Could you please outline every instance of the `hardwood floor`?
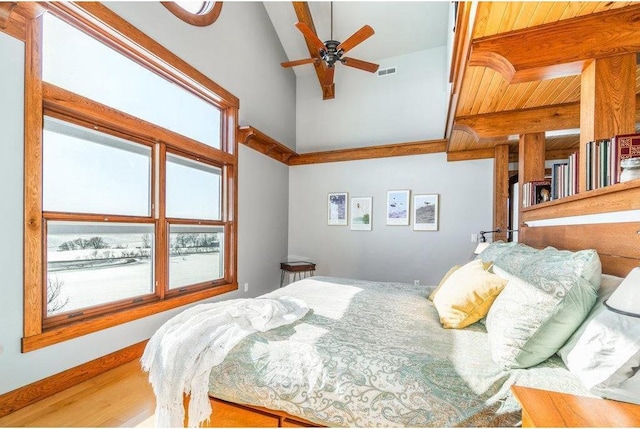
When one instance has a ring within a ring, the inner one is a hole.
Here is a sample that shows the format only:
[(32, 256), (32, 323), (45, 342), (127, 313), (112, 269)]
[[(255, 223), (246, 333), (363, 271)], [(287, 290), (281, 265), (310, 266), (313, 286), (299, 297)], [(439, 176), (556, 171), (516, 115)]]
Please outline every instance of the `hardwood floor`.
[(154, 427), (155, 396), (148, 382), (148, 375), (140, 369), (140, 362), (136, 359), (82, 383), (0, 418), (0, 427)]

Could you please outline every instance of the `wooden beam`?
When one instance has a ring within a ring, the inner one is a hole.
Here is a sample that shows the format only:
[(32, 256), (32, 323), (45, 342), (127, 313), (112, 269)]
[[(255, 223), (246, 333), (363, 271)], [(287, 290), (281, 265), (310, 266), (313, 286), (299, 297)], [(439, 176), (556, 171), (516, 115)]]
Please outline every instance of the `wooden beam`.
[[(331, 99), (335, 98), (335, 84), (333, 83), (327, 86), (324, 85), (325, 79), (325, 74), (328, 73), (326, 63), (323, 61), (318, 61), (314, 66), (319, 83), (323, 93), (323, 100)], [(316, 34), (317, 34), (311, 13), (307, 2), (297, 2), (292, 2), (298, 21), (304, 23)], [(318, 57), (317, 49), (305, 38), (305, 42), (308, 48), (309, 54), (312, 57)]]
[(499, 145), (494, 148), (494, 199), (493, 203), (494, 207), (493, 226), (494, 230), (499, 229), (503, 232), (494, 233), (494, 240), (507, 240), (509, 196), (509, 145)]
[(458, 14), (456, 18), (456, 22), (454, 42), (452, 57), (452, 62), (449, 80), (452, 85), (449, 102), (445, 134), (445, 138), (450, 139), (453, 129), (453, 125), (459, 99), (459, 95), (467, 68), (467, 64), (470, 51), (472, 35), (472, 26), (475, 19), (475, 15), (477, 8), (477, 1), (468, 1), (466, 2), (458, 2)]
[[(519, 183), (519, 189), (520, 201), (516, 202), (520, 213), (518, 219), (522, 219), (523, 184), (532, 181), (543, 180), (545, 173), (545, 133), (533, 133), (531, 134), (524, 134), (520, 136), (519, 145), (519, 163), (518, 167)], [(515, 230), (519, 228), (514, 225)]]
[(581, 78), (580, 121), (579, 192), (586, 189), (586, 144), (590, 141), (611, 137), (617, 134), (635, 133), (636, 103), (636, 53), (622, 55), (594, 60), (583, 72)]
[(638, 25), (640, 18), (640, 4), (625, 7), (500, 34), (478, 39), (472, 43), (469, 65), (489, 67), (502, 74), (509, 83), (526, 82), (579, 74), (588, 64), (590, 60), (640, 51), (640, 33)]
[(319, 163), (360, 160), (367, 159), (425, 154), (445, 152), (446, 148), (447, 140), (435, 140), (423, 141), (358, 148), (300, 154), (289, 159), (289, 165), (305, 165)]
[(477, 141), (482, 139), (500, 137), (518, 134), (525, 134), (556, 130), (580, 128), (580, 102), (573, 102), (554, 105), (507, 111), (458, 117), (455, 121), (454, 129), (465, 131), (473, 135)]
[(296, 152), (275, 140), (258, 130), (250, 126), (243, 126), (238, 128), (238, 141), (243, 144), (280, 162), (287, 164), (290, 158), (297, 155)]
[[(532, 133), (556, 130), (576, 129), (580, 127), (580, 102), (574, 102), (552, 105), (466, 116), (461, 116), (455, 119), (454, 129), (466, 132), (474, 136), (477, 142), (487, 142), (497, 138), (503, 138), (510, 135)], [(635, 99), (635, 122), (640, 122), (640, 94), (636, 94)]]
[[(575, 146), (577, 147), (562, 149), (554, 149), (545, 151), (545, 160), (557, 160), (568, 159), (570, 155), (579, 150), (579, 146)], [(509, 155), (509, 162), (515, 163), (519, 162), (519, 153), (513, 153)]]
[(447, 162), (463, 161), (493, 158), (495, 154), (495, 149), (493, 147), (489, 148), (471, 150), (457, 151), (447, 152)]

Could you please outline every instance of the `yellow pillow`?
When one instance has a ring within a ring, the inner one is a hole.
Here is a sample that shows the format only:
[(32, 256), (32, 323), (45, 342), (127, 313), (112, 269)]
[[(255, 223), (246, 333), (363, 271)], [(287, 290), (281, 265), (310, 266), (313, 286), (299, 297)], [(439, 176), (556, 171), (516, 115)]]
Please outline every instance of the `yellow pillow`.
[(486, 315), (493, 302), (506, 285), (507, 281), (494, 274), (486, 271), (481, 260), (476, 259), (456, 270), (446, 279), (433, 300), (439, 315), (441, 324), (445, 328), (463, 328), (476, 322)]
[(454, 266), (449, 269), (449, 270), (443, 277), (436, 288), (434, 289), (428, 297), (429, 300), (433, 301), (435, 296), (435, 295), (442, 286), (444, 283), (452, 273), (461, 267), (461, 265), (454, 265)]

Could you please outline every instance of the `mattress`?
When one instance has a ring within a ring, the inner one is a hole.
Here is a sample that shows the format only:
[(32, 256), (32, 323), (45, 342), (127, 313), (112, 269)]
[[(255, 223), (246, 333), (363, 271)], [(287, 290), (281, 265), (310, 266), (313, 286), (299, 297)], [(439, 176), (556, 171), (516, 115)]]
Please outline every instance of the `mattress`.
[(533, 368), (504, 370), (492, 362), (486, 331), (482, 322), (460, 330), (442, 329), (434, 305), (426, 298), (433, 287), (397, 283), (375, 282), (312, 276), (270, 293), (264, 297), (290, 296), (304, 300), (312, 310), (296, 323), (247, 337), (230, 352), (223, 363), (213, 368), (210, 378), (210, 395), (228, 401), (283, 411), (321, 425), (333, 426), (382, 427), (513, 426), (520, 423), (521, 411), (509, 388), (515, 384), (591, 396), (578, 379), (567, 370), (559, 357), (555, 356)]

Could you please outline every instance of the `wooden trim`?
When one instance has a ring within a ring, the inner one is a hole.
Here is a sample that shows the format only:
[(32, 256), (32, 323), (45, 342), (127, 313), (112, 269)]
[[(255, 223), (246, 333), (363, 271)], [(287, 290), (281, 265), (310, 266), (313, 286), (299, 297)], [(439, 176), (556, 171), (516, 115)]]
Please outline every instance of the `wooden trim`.
[(359, 148), (320, 152), (308, 153), (298, 155), (289, 159), (289, 165), (304, 165), (320, 163), (361, 160), (388, 157), (415, 155), (445, 152), (447, 140), (433, 140), (375, 146)]
[(103, 5), (97, 2), (79, 2), (75, 3), (61, 2), (46, 3), (47, 7), (66, 19), (78, 24), (84, 29), (103, 42), (156, 73), (180, 85), (207, 100), (215, 103), (224, 108), (231, 106), (239, 108), (239, 99), (228, 91), (186, 62)]
[(232, 291), (239, 289), (237, 283), (233, 283), (209, 289), (184, 294), (167, 299), (128, 309), (115, 313), (104, 315), (98, 318), (67, 325), (64, 327), (54, 328), (32, 336), (26, 336), (22, 340), (22, 352), (24, 353), (91, 333), (148, 316)]
[[(545, 150), (545, 160), (557, 160), (568, 159), (569, 156), (579, 150), (579, 148), (577, 145), (573, 148), (559, 149)], [(514, 163), (519, 163), (519, 154), (514, 152), (515, 153), (510, 153), (509, 158), (509, 162)]]
[[(323, 100), (326, 100), (335, 98), (335, 84), (333, 83), (327, 86), (324, 85), (325, 77), (328, 72), (328, 67), (324, 61), (319, 61), (314, 63), (314, 66), (317, 77), (323, 93)], [(292, 4), (298, 21), (304, 23), (316, 34), (317, 34), (311, 13), (307, 2), (293, 1)], [(319, 57), (318, 52), (311, 43), (304, 38), (310, 56), (314, 58)]]
[(495, 148), (486, 148), (482, 149), (459, 151), (447, 152), (447, 161), (449, 162), (464, 161), (482, 159), (494, 158), (495, 152)]
[(287, 164), (290, 158), (297, 156), (296, 152), (268, 136), (255, 128), (248, 126), (242, 126), (238, 128), (238, 138), (239, 142), (282, 163)]
[[(78, 118), (99, 128), (112, 129), (149, 143), (163, 142), (170, 147), (196, 155), (215, 159), (225, 163), (235, 163), (237, 159), (234, 155), (207, 145), (159, 126), (121, 112), (115, 109), (48, 83), (43, 83), (44, 108), (65, 116), (70, 120), (70, 118)], [(156, 141), (150, 141), (148, 135), (154, 136)]]
[(194, 14), (189, 12), (182, 8), (172, 1), (161, 1), (160, 3), (178, 18), (191, 25), (204, 27), (213, 24), (219, 17), (223, 5), (223, 1), (215, 1), (212, 9), (206, 13), (200, 14)]
[(147, 340), (145, 340), (91, 361), (14, 390), (0, 396), (0, 418), (15, 411), (73, 386), (142, 356)]
[(7, 28), (9, 24), (11, 14), (14, 9), (17, 5), (17, 2), (0, 2), (0, 30), (3, 30)]
[(522, 209), (520, 220), (521, 225), (529, 221), (593, 214), (632, 210), (640, 210), (640, 180), (632, 181), (584, 192), (564, 198), (534, 205), (530, 207)]
[(590, 60), (640, 51), (640, 34), (637, 23), (640, 19), (640, 5), (634, 5), (597, 13), (482, 38), (473, 41), (469, 66), (482, 66), (491, 68), (502, 74), (509, 83), (517, 83), (580, 74)]
[(0, 32), (3, 32), (22, 41), (26, 41), (26, 22), (25, 18), (17, 13), (16, 11), (18, 4), (17, 2), (0, 2)]
[(446, 123), (445, 138), (450, 139), (453, 129), (453, 125), (456, 113), (459, 96), (467, 69), (467, 65), (471, 49), (471, 42), (473, 31), (472, 27), (475, 21), (475, 17), (478, 1), (458, 2), (459, 8), (456, 23), (456, 29), (454, 41), (454, 47), (452, 55), (452, 61), (449, 80), (452, 84)]
[(29, 36), (26, 41), (25, 88), (25, 126), (24, 171), (30, 173), (24, 175), (24, 248), (23, 252), (24, 262), (23, 284), (24, 298), (24, 316), (23, 335), (27, 337), (41, 333), (42, 326), (42, 315), (40, 309), (44, 308), (41, 290), (44, 257), (42, 219), (42, 139), (43, 117), (42, 91), (40, 50), (42, 45), (41, 17), (28, 21), (27, 29)]

